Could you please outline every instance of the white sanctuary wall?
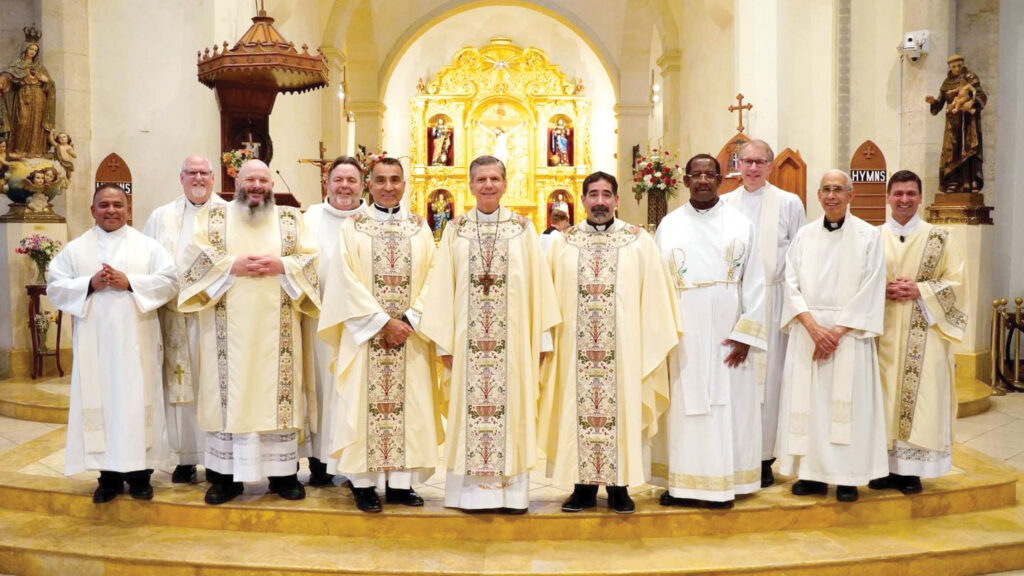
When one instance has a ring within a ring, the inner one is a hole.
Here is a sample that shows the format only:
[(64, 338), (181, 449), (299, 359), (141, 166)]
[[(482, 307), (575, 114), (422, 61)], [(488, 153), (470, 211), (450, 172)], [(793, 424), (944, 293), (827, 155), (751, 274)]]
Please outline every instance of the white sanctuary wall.
[(1024, 2), (1003, 0), (999, 7), (999, 61), (1006, 64), (999, 67), (999, 146), (995, 154), (995, 166), (999, 176), (997, 189), (993, 190), (986, 184), (986, 199), (993, 198), (988, 202), (996, 207), (992, 217), (996, 221), (994, 249), (996, 261), (1000, 263), (995, 269), (994, 296), (1010, 298), (1024, 296), (1024, 203), (1024, 94), (1024, 74), (1019, 63), (1024, 62)]

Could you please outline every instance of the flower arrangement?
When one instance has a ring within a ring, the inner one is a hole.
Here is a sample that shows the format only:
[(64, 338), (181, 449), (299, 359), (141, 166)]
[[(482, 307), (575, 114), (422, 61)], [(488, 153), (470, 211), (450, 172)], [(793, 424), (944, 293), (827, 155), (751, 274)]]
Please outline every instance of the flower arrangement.
[(241, 149), (233, 150), (223, 153), (221, 159), (222, 165), (226, 166), (228, 175), (233, 178), (237, 176), (238, 171), (245, 162), (254, 158), (253, 152), (248, 149), (245, 148)]
[(654, 148), (645, 156), (640, 156), (633, 170), (633, 191), (638, 203), (644, 195), (655, 193), (660, 194), (665, 198), (674, 197), (679, 183), (682, 178), (682, 172), (678, 164), (674, 162), (672, 153), (668, 151)]
[(46, 284), (46, 271), (49, 264), (62, 248), (62, 242), (58, 240), (54, 240), (44, 235), (34, 234), (33, 235), (22, 238), (14, 251), (18, 254), (27, 255), (33, 260), (37, 267), (38, 273), (37, 284)]
[(356, 159), (362, 168), (364, 183), (364, 185), (368, 185), (373, 167), (380, 159), (387, 156), (387, 151), (382, 151), (379, 153), (369, 153), (364, 145), (358, 145), (358, 151), (356, 155)]

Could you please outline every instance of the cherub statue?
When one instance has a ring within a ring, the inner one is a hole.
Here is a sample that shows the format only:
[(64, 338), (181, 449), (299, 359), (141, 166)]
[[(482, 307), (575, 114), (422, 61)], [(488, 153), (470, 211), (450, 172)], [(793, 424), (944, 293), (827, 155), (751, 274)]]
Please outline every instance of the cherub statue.
[(74, 169), (73, 159), (77, 157), (71, 137), (67, 132), (62, 132), (50, 131), (49, 136), (50, 143), (54, 149), (54, 156), (64, 169), (69, 179)]
[(964, 84), (959, 89), (956, 95), (948, 107), (949, 111), (954, 113), (959, 112), (971, 114), (975, 113), (975, 100), (977, 91), (971, 84)]

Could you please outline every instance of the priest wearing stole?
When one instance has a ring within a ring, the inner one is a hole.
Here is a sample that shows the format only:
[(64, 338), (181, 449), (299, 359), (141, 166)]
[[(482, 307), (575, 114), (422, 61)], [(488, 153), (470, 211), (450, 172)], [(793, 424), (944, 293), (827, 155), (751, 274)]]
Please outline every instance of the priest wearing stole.
[[(184, 314), (178, 311), (176, 297), (158, 310), (164, 347), (163, 374), (166, 407), (165, 411), (171, 455), (176, 465), (172, 474), (172, 483), (193, 483), (197, 481), (196, 467), (204, 452), (204, 433), (199, 429), (196, 405), (196, 386), (199, 373), (199, 323), (195, 314)], [(171, 202), (154, 210), (146, 221), (144, 233), (158, 241), (175, 259), (176, 270), (182, 274), (192, 262), (186, 260), (186, 250), (192, 239), (196, 213), (209, 205), (225, 205), (225, 201), (214, 193), (214, 172), (209, 160), (200, 155), (191, 155), (184, 160), (179, 177), (183, 194)]]
[(636, 508), (627, 491), (627, 485), (643, 485), (649, 478), (649, 441), (657, 430), (657, 418), (668, 406), (668, 381), (664, 358), (679, 341), (673, 290), (653, 238), (640, 228), (614, 218), (619, 199), (615, 177), (598, 171), (584, 179), (582, 201), (587, 213), (586, 221), (555, 238), (549, 254), (555, 290), (564, 321), (555, 330), (554, 369), (544, 371), (541, 436), (546, 436), (547, 474), (561, 484), (575, 483), (574, 491), (561, 510), (574, 513), (595, 506), (598, 487), (605, 485), (609, 506), (615, 513), (631, 513)]
[[(337, 289), (325, 278), (331, 261), (341, 253), (338, 249), (342, 226), (348, 219), (364, 212), (366, 205), (362, 198), (364, 184), (362, 168), (357, 159), (349, 156), (338, 156), (330, 166), (328, 172), (327, 194), (322, 203), (311, 206), (303, 215), (306, 228), (318, 244), (319, 252), (318, 268), (321, 301), (327, 291)], [(309, 454), (309, 486), (328, 486), (333, 484), (337, 462), (330, 457), (331, 452), (330, 441), (325, 441), (330, 432), (334, 415), (332, 408), (336, 399), (330, 365), (332, 360), (332, 349), (317, 337), (317, 318), (306, 316), (302, 319), (303, 349), (313, 352), (314, 361), (305, 365), (304, 381), (307, 391), (307, 422), (310, 433)]]
[(114, 184), (105, 184), (94, 193), (91, 211), (97, 225), (66, 245), (49, 267), (47, 294), (54, 306), (74, 317), (73, 344), (74, 355), (66, 443), (66, 475), (74, 475), (87, 469), (100, 471), (99, 484), (92, 498), (95, 503), (108, 502), (123, 492), (126, 480), (133, 499), (152, 499), (150, 479), (153, 469), (166, 465), (168, 450), (163, 405), (161, 369), (161, 337), (157, 309), (175, 296), (178, 287), (173, 259), (160, 244), (126, 225), (130, 211), (126, 194)]
[(288, 499), (303, 499), (306, 493), (297, 479), (298, 437), (305, 411), (300, 316), (318, 314), (319, 302), (316, 242), (307, 232), (298, 209), (275, 206), (269, 167), (257, 160), (249, 160), (238, 171), (234, 199), (226, 206), (213, 206), (197, 214), (193, 242), (189, 248), (192, 263), (183, 276), (178, 308), (184, 313), (199, 312), (201, 353), (198, 406), (200, 426), (207, 433), (205, 463), (212, 484), (206, 494), (207, 503), (218, 504), (231, 500), (243, 492), (242, 482), (270, 477), (270, 491)]
[(891, 176), (886, 197), (892, 214), (880, 228), (886, 263), (886, 294), (884, 331), (877, 344), (882, 383), (888, 445), (889, 476), (869, 482), (872, 489), (897, 489), (906, 495), (922, 492), (921, 478), (940, 477), (951, 469), (952, 426), (957, 410), (952, 343), (962, 341), (968, 318), (962, 309), (965, 297), (964, 259), (948, 230), (922, 221), (916, 213), (922, 201), (921, 179), (912, 172), (902, 169)]
[(885, 262), (878, 230), (847, 211), (854, 194), (849, 174), (835, 169), (824, 174), (817, 194), (825, 215), (803, 227), (797, 234), (787, 255), (784, 307), (781, 322), (789, 337), (780, 404), (780, 415), (776, 449), (781, 474), (798, 477), (791, 490), (796, 495), (827, 494), (827, 484), (837, 484), (836, 498), (844, 503), (858, 500), (858, 487), (887, 474), (884, 415), (875, 339), (882, 333), (885, 295)]
[(405, 187), (403, 168), (397, 159), (384, 157), (372, 165), (369, 187), (373, 205), (344, 223), (324, 281), (330, 287), (325, 293), (319, 326), (320, 334), (332, 352), (328, 359), (334, 358), (333, 405), (323, 407), (333, 413), (332, 427), (323, 429), (337, 469), (349, 478), (357, 507), (366, 512), (379, 512), (382, 507), (375, 488), (385, 484), (385, 501), (420, 507), (424, 503), (411, 486), (430, 477), (437, 462), (440, 427), (434, 399), (435, 356), (432, 343), (413, 330), (417, 319), (410, 309), (424, 287), (435, 248), (433, 234), (423, 218), (411, 215), (400, 203)]
[(699, 153), (686, 163), (684, 181), (691, 193), (690, 201), (666, 216), (657, 230), (656, 241), (673, 277), (682, 331), (678, 346), (669, 356), (672, 402), (667, 414), (667, 425), (656, 440), (655, 475), (669, 487), (661, 496), (659, 504), (727, 509), (733, 507), (736, 495), (755, 493), (761, 486), (761, 410), (757, 370), (748, 355), (751, 349), (765, 350), (767, 335), (764, 306), (764, 272), (754, 225), (737, 210), (719, 199), (717, 190), (721, 180), (720, 167), (715, 157)]
[(499, 204), (506, 187), (505, 166), (494, 156), (481, 156), (470, 163), (470, 192), (477, 198), (476, 208), (446, 226), (429, 275), (425, 297), (414, 308), (423, 314), (417, 331), (435, 343), (446, 367), (451, 373), (445, 451), (447, 468), (445, 506), (466, 509), (499, 509), (506, 514), (522, 514), (528, 510), (529, 472), (536, 460), (537, 403), (539, 398), (539, 362), (542, 351), (551, 350), (550, 330), (560, 319), (550, 277), (532, 224)]
[(778, 188), (766, 181), (774, 160), (774, 152), (766, 142), (756, 139), (750, 141), (739, 150), (739, 169), (743, 182), (742, 186), (722, 196), (722, 200), (741, 212), (754, 224), (766, 281), (765, 300), (765, 322), (768, 332), (766, 353), (756, 352), (751, 358), (758, 373), (760, 386), (762, 425), (761, 487), (767, 487), (775, 483), (772, 468), (779, 409), (779, 397), (788, 336), (782, 332), (779, 326), (784, 294), (782, 289), (785, 267), (785, 258), (789, 245), (806, 220), (804, 207), (797, 195)]

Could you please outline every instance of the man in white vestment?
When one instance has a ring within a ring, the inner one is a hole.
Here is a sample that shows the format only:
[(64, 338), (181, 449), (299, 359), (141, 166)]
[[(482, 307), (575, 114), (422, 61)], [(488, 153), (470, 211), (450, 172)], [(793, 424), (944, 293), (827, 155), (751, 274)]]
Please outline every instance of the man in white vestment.
[(330, 429), (325, 429), (338, 471), (348, 476), (357, 508), (366, 512), (379, 512), (382, 508), (376, 489), (384, 484), (386, 502), (421, 507), (424, 502), (412, 486), (431, 476), (438, 460), (439, 429), (434, 397), (435, 356), (432, 343), (413, 330), (418, 319), (410, 309), (424, 286), (435, 248), (433, 234), (423, 218), (412, 215), (399, 204), (405, 189), (404, 171), (398, 159), (383, 157), (373, 164), (368, 185), (373, 203), (362, 215), (352, 217), (342, 226), (341, 239), (324, 280), (329, 287), (325, 293), (319, 325), (320, 335), (328, 343), (334, 362), (334, 404), (323, 408), (333, 412)]
[(450, 376), (450, 386), (445, 451), (446, 467), (445, 506), (464, 509), (495, 509), (512, 515), (528, 512), (529, 471), (535, 463), (540, 353), (551, 350), (550, 329), (560, 321), (550, 277), (532, 223), (500, 205), (506, 183), (505, 166), (494, 156), (482, 156), (471, 162), (469, 187), (477, 202), (475, 209), (446, 225), (429, 275), (425, 296), (414, 308), (422, 315), (417, 331), (435, 343)]
[(595, 506), (598, 487), (605, 485), (609, 508), (620, 514), (633, 513), (635, 506), (627, 491), (627, 485), (643, 485), (650, 477), (649, 441), (657, 430), (658, 417), (668, 406), (669, 392), (664, 358), (679, 341), (672, 287), (653, 239), (645, 230), (614, 218), (619, 198), (616, 178), (604, 172), (595, 172), (584, 179), (582, 199), (588, 218), (556, 239), (549, 254), (555, 291), (564, 320), (554, 331), (555, 342), (554, 369), (546, 370), (542, 388), (541, 437), (546, 436), (547, 475), (562, 485), (574, 483), (574, 491), (561, 507), (564, 512), (578, 512)]
[[(686, 162), (684, 184), (690, 189), (690, 201), (666, 216), (657, 229), (656, 242), (673, 278), (683, 337), (669, 357), (672, 402), (668, 411), (666, 428), (660, 435), (655, 476), (668, 485), (659, 502), (665, 506), (680, 505), (724, 509), (733, 507), (736, 496), (755, 492), (761, 488), (761, 410), (757, 371), (749, 355), (750, 349), (765, 350), (767, 336), (764, 307), (764, 272), (754, 225), (736, 209), (719, 199), (717, 192), (721, 179), (720, 167), (715, 157), (700, 153)], [(667, 444), (667, 471), (665, 465), (662, 444)]]
[(568, 212), (568, 207), (561, 203), (557, 203), (552, 209), (550, 216), (550, 226), (543, 231), (539, 237), (539, 241), (542, 249), (545, 254), (550, 253), (550, 248), (557, 238), (561, 237), (563, 232), (570, 227)]
[(886, 295), (884, 331), (877, 344), (884, 400), (888, 448), (889, 476), (869, 482), (871, 489), (896, 489), (905, 494), (922, 492), (921, 478), (935, 478), (950, 471), (952, 464), (953, 425), (957, 409), (953, 352), (953, 344), (962, 340), (968, 319), (963, 309), (966, 291), (962, 253), (948, 230), (922, 221), (917, 213), (922, 200), (921, 180), (914, 172), (902, 170), (892, 175), (888, 183), (887, 200), (891, 214), (880, 228), (886, 263)]
[(161, 336), (157, 310), (178, 292), (174, 262), (169, 253), (154, 240), (126, 225), (130, 210), (126, 194), (114, 184), (106, 184), (94, 193), (91, 210), (96, 225), (66, 246), (50, 264), (47, 295), (57, 308), (74, 317), (73, 346), (74, 353), (66, 444), (65, 474), (74, 475), (87, 469), (101, 471), (93, 498), (94, 503), (108, 502), (123, 492), (127, 480), (130, 495), (136, 499), (151, 499), (153, 495), (150, 479), (153, 469), (164, 466), (168, 457), (167, 433), (164, 419), (161, 368)]
[(298, 438), (305, 410), (300, 316), (318, 314), (319, 298), (316, 242), (307, 232), (299, 210), (275, 205), (269, 167), (255, 159), (242, 165), (236, 178), (235, 199), (226, 206), (212, 206), (197, 214), (193, 241), (189, 248), (192, 264), (183, 274), (178, 309), (186, 313), (198, 312), (201, 338), (201, 358), (198, 407), (200, 427), (207, 432), (205, 462), (211, 484), (205, 496), (208, 504), (222, 504), (243, 493), (243, 483), (270, 477), (270, 491), (290, 500), (304, 499), (306, 493), (297, 478)]
[(802, 227), (793, 241), (787, 256), (784, 306), (780, 324), (789, 337), (782, 388), (776, 451), (781, 474), (798, 477), (791, 490), (796, 495), (827, 494), (829, 484), (837, 484), (836, 498), (844, 503), (858, 500), (858, 487), (888, 473), (883, 405), (875, 338), (882, 333), (885, 296), (885, 262), (878, 230), (847, 211), (854, 194), (849, 175), (837, 169), (824, 174), (817, 194), (825, 216)]
[(739, 150), (739, 169), (743, 182), (742, 186), (722, 196), (722, 200), (742, 213), (754, 224), (766, 280), (765, 301), (765, 325), (768, 331), (766, 353), (755, 352), (751, 358), (757, 371), (761, 387), (762, 442), (761, 487), (767, 487), (775, 483), (772, 468), (779, 409), (778, 405), (787, 340), (779, 325), (784, 293), (781, 286), (784, 279), (786, 253), (791, 242), (806, 220), (804, 207), (797, 195), (778, 188), (766, 181), (774, 160), (774, 152), (766, 142), (756, 139), (750, 141)]
[[(176, 465), (172, 474), (172, 483), (193, 483), (197, 481), (196, 467), (201, 461), (204, 449), (204, 433), (199, 429), (196, 405), (196, 382), (199, 372), (199, 323), (195, 314), (183, 314), (177, 310), (177, 299), (173, 298), (158, 311), (164, 348), (162, 372), (164, 386), (165, 414), (172, 459)], [(154, 210), (146, 221), (144, 233), (158, 241), (174, 258), (177, 271), (182, 274), (192, 262), (186, 261), (186, 250), (192, 239), (196, 213), (209, 204), (226, 204), (224, 200), (214, 193), (214, 170), (208, 159), (200, 155), (191, 155), (184, 160), (179, 177), (183, 193), (173, 201)]]
[[(307, 415), (310, 438), (309, 455), (309, 486), (328, 486), (333, 484), (337, 461), (331, 462), (329, 442), (324, 441), (331, 429), (336, 398), (331, 371), (332, 351), (326, 343), (317, 338), (317, 318), (306, 316), (302, 320), (303, 350), (313, 351), (314, 360), (305, 369), (305, 381), (307, 389)], [(364, 212), (366, 206), (362, 199), (363, 187), (363, 172), (358, 160), (349, 156), (340, 156), (333, 161), (328, 171), (327, 194), (323, 202), (310, 207), (304, 214), (306, 228), (317, 243), (320, 253), (318, 270), (321, 301), (327, 291), (338, 289), (326, 281), (326, 273), (332, 258), (337, 257), (341, 228), (347, 219)]]

